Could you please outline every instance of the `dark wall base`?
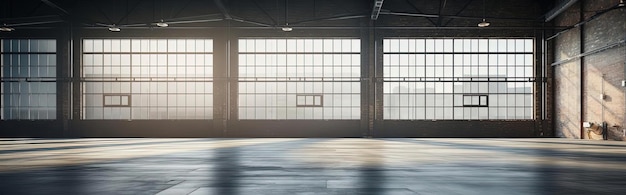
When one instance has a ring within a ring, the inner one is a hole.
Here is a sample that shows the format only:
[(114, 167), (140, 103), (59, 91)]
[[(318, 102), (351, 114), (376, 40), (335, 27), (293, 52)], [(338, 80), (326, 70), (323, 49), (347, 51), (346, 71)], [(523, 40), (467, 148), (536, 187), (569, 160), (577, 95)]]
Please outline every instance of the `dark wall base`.
[(62, 125), (63, 125), (61, 121), (29, 121), (20, 120), (16, 121), (0, 121), (0, 137), (38, 137), (57, 138), (64, 137)]
[(534, 133), (535, 121), (470, 121), (384, 121), (374, 133), (374, 137), (537, 137)]
[(76, 121), (71, 123), (71, 129), (69, 133), (70, 137), (221, 137), (221, 132), (213, 131), (213, 122), (204, 120), (190, 120), (168, 121), (149, 121)]
[[(44, 137), (48, 138), (75, 137), (233, 137), (237, 138), (258, 137), (304, 137), (308, 138), (343, 137), (366, 137), (368, 133), (366, 128), (361, 127), (360, 121), (328, 121), (318, 120), (304, 121), (279, 120), (271, 121), (253, 120), (229, 121), (226, 129), (214, 128), (214, 121), (198, 120), (148, 121), (70, 121), (64, 129), (63, 123), (58, 121), (0, 121), (0, 137)], [(535, 121), (384, 121), (376, 124), (373, 133), (373, 137), (539, 137), (535, 132)]]
[(269, 121), (246, 120), (244, 121), (239, 121), (229, 124), (227, 135), (229, 137), (362, 137), (363, 133), (359, 128), (360, 122), (358, 121), (289, 121), (285, 120)]

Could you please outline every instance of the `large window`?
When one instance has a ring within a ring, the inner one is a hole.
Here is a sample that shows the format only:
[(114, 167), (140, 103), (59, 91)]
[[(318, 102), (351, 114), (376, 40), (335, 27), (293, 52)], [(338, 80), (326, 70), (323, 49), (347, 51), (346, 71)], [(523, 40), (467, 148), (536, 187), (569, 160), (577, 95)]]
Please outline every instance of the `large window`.
[(211, 39), (84, 39), (83, 44), (83, 99), (82, 103), (83, 113), (83, 119), (211, 119), (213, 115), (213, 73), (213, 44)]
[(533, 84), (535, 80), (533, 70), (533, 39), (384, 39), (383, 45), (384, 57), (384, 118), (396, 120), (438, 120), (501, 119), (533, 119)]
[(239, 119), (360, 119), (360, 40), (356, 39), (239, 39)]
[(0, 87), (0, 113), (2, 120), (27, 120), (56, 119), (56, 41), (45, 39), (4, 39), (0, 41), (2, 46), (0, 52), (1, 63), (0, 74), (1, 78)]

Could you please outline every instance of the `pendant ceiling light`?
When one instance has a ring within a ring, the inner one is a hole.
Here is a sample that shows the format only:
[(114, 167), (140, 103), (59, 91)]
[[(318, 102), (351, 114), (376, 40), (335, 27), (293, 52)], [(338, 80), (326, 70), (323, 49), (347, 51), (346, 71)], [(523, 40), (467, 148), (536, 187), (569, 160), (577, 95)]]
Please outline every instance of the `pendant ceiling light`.
[(285, 0), (285, 26), (284, 26), (280, 29), (284, 32), (289, 32), (293, 31), (293, 28), (289, 26), (288, 19), (288, 0)]
[(482, 22), (478, 23), (478, 27), (487, 27), (491, 24), (488, 22), (487, 23), (485, 19), (483, 19)]
[(108, 28), (109, 31), (114, 32), (119, 32), (122, 30), (114, 24)]
[[(163, 17), (163, 3), (161, 0), (160, 4), (160, 8), (159, 12), (161, 19), (159, 22), (155, 23), (154, 24), (158, 27), (168, 27), (169, 25), (168, 23), (164, 22)], [(156, 7), (155, 3), (153, 3), (153, 14), (155, 14), (154, 13), (156, 9), (155, 7)], [(154, 15), (153, 15), (153, 19), (154, 19)]]
[(485, 6), (486, 8), (485, 0), (483, 0), (483, 17), (482, 22), (478, 23), (478, 25), (476, 26), (481, 27), (486, 27), (490, 26), (490, 23), (486, 21), (485, 16), (486, 9)]
[(286, 32), (290, 32), (294, 29), (290, 27), (288, 25), (288, 22), (283, 28), (282, 26), (282, 31)]
[(10, 32), (15, 30), (14, 28), (10, 27), (5, 24), (4, 25), (0, 27), (0, 31), (5, 32)]
[(170, 24), (166, 23), (161, 19), (160, 22), (155, 23), (156, 26), (161, 27), (168, 27), (169, 25)]

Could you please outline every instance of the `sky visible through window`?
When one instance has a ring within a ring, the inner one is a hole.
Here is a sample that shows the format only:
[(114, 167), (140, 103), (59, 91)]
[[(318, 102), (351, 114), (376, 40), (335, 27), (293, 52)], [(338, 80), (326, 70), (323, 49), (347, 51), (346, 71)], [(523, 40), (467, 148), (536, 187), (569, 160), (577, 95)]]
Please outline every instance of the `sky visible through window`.
[[(533, 88), (534, 74), (533, 39), (385, 39), (383, 43), (384, 105), (384, 118), (392, 120), (458, 120), (481, 119), (533, 119)], [(476, 105), (464, 103), (468, 96), (483, 97), (482, 103)]]
[[(532, 120), (534, 116), (534, 40), (529, 38), (385, 38), (383, 42), (383, 115), (385, 120)], [(82, 119), (213, 119), (213, 41), (209, 39), (83, 39), (81, 60)], [(366, 81), (361, 78), (361, 40), (348, 38), (244, 38), (238, 40), (237, 69), (237, 104), (238, 118), (244, 120), (359, 120), (361, 111), (361, 83)], [(56, 44), (54, 40), (36, 39), (2, 39), (1, 106), (2, 119), (56, 119)]]
[[(84, 119), (131, 119), (135, 120), (148, 119), (211, 119), (213, 115), (213, 41), (209, 39), (84, 39), (83, 44), (83, 53), (82, 57), (83, 67), (83, 99), (82, 106)], [(106, 98), (117, 97), (121, 101), (126, 99), (131, 101), (124, 105), (110, 105)]]
[(239, 119), (261, 119), (278, 120), (283, 119), (332, 120), (346, 119), (353, 120), (360, 119), (360, 39), (239, 39), (239, 90), (238, 103)]
[(48, 39), (2, 39), (0, 55), (1, 60), (0, 75), (4, 81), (0, 83), (0, 111), (1, 119), (6, 120), (47, 120), (56, 119), (56, 41)]

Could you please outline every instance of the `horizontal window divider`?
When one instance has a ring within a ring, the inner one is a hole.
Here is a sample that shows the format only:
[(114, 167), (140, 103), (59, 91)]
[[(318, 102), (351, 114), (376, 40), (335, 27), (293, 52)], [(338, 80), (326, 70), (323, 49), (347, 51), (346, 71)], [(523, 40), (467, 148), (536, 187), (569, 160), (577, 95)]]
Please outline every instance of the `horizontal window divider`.
[(213, 54), (213, 52), (84, 52), (81, 54)]
[[(238, 107), (243, 108), (302, 108), (300, 107), (294, 107), (293, 105), (285, 106), (272, 106), (274, 105), (266, 106), (241, 106), (241, 105)], [(323, 107), (319, 106), (322, 108), (359, 108), (359, 106), (325, 106)]]
[(211, 121), (214, 119), (196, 118), (182, 118), (178, 119), (168, 118), (162, 118), (142, 119), (135, 119), (131, 118), (125, 119), (114, 119), (103, 118), (99, 119), (79, 119), (82, 121), (110, 121), (119, 122), (140, 121), (185, 121), (190, 121), (194, 120), (201, 121)]
[(13, 78), (7, 77), (5, 77), (0, 79), (0, 82), (56, 82), (60, 80), (62, 80), (54, 77), (11, 77)]
[(408, 94), (406, 95), (416, 94), (435, 95), (486, 95), (484, 94), (491, 95), (510, 95), (508, 94), (515, 95), (530, 95), (534, 94), (532, 92), (526, 93), (518, 93), (508, 92), (494, 93), (494, 92), (475, 94), (477, 93), (463, 93), (455, 92), (457, 93), (452, 92), (446, 93), (436, 93), (416, 92), (410, 93), (412, 92), (397, 93), (393, 92), (395, 93), (383, 93), (386, 95), (397, 95), (395, 94), (403, 95)]
[(445, 121), (471, 121), (488, 122), (492, 121), (496, 122), (511, 121), (536, 121), (532, 119), (385, 119), (382, 121), (422, 121), (426, 122)]
[[(386, 106), (386, 108), (466, 108), (469, 106), (464, 106), (460, 105), (462, 106)], [(534, 108), (531, 106), (485, 106), (485, 108), (514, 108), (518, 109), (525, 108)]]
[[(251, 68), (268, 67), (272, 67), (283, 68), (287, 67), (292, 68), (325, 68), (323, 67), (330, 68), (340, 68), (338, 67), (345, 68), (360, 68), (360, 65), (356, 64), (350, 65), (322, 65), (316, 64), (318, 65), (312, 64), (292, 64), (284, 65), (286, 64), (283, 64), (279, 65), (240, 65), (239, 68)], [(413, 67), (415, 66), (411, 66), (409, 67)]]
[[(169, 92), (148, 92), (144, 93), (138, 92), (134, 92), (130, 94), (133, 95), (211, 95), (214, 93), (210, 93), (202, 92), (204, 93), (189, 92), (185, 93)], [(84, 95), (101, 95), (104, 93), (100, 92), (85, 92)]]
[(134, 65), (126, 64), (122, 64), (120, 65), (84, 65), (83, 68), (98, 68), (96, 69), (105, 68), (154, 68), (174, 68), (179, 67), (183, 68), (194, 67), (205, 67), (212, 68), (212, 65), (167, 65), (163, 64), (149, 65)]
[(386, 82), (443, 82), (533, 82), (537, 80), (535, 77), (382, 77), (383, 81)]
[(316, 94), (335, 95), (358, 95), (361, 93), (355, 92), (351, 92), (353, 93), (348, 92), (338, 93), (308, 93), (310, 92), (302, 93), (294, 92), (280, 93), (282, 92), (276, 93), (258, 92), (247, 92), (249, 93), (244, 92), (240, 92), (239, 94), (244, 95), (286, 95), (305, 94)]
[(260, 55), (267, 54), (307, 54), (316, 55), (323, 54), (360, 54), (360, 52), (240, 52), (237, 54), (262, 54)]
[(239, 76), (238, 81), (243, 82), (357, 82), (361, 81), (361, 78), (357, 77), (337, 77), (333, 78), (325, 77), (240, 77)]
[(246, 83), (253, 82), (286, 82), (284, 83), (291, 82), (313, 82), (311, 83), (320, 82), (359, 82), (359, 80), (345, 81), (308, 81), (310, 80), (304, 81), (296, 81), (290, 80), (292, 81), (284, 80), (277, 80), (275, 81), (231, 81), (234, 82)]
[(384, 52), (384, 54), (421, 54), (430, 55), (435, 54), (433, 55), (442, 54), (466, 54), (470, 55), (475, 54), (473, 55), (480, 54), (496, 54), (494, 55), (503, 54), (533, 54), (533, 52), (456, 52), (452, 51), (450, 52)]
[[(244, 95), (248, 96), (261, 95), (268, 96), (266, 95), (284, 96), (291, 96), (300, 94), (298, 93), (255, 93), (241, 94), (241, 93), (238, 95)], [(357, 93), (353, 93), (349, 94), (345, 93), (341, 94), (333, 93), (319, 93), (319, 94), (328, 96), (337, 95), (360, 95)], [(348, 106), (351, 107), (353, 106)]]
[(1, 119), (0, 121), (55, 121), (58, 119)]
[[(324, 106), (322, 105), (296, 105), (296, 108), (324, 108)], [(267, 107), (270, 108), (275, 108), (273, 107)]]
[[(17, 92), (10, 92), (14, 94), (12, 95), (53, 95), (54, 97), (54, 94), (52, 93), (32, 93), (24, 94), (20, 94)], [(39, 106), (12, 106), (15, 107), (41, 107)], [(8, 93), (1, 93), (4, 94), (10, 94)], [(5, 106), (8, 107), (12, 107), (10, 106)], [(55, 106), (50, 106), (53, 107)]]
[(426, 68), (434, 67), (438, 67), (461, 68), (475, 68), (479, 67), (488, 68), (531, 68), (534, 66), (530, 65), (503, 65), (499, 64), (493, 65), (483, 65), (485, 64), (479, 65), (473, 65), (461, 64), (453, 65), (455, 64), (431, 65), (422, 65), (424, 64), (416, 65), (405, 65), (393, 64), (389, 64), (384, 68), (410, 67), (408, 68), (421, 68), (428, 67)]
[(262, 118), (264, 119), (238, 119), (236, 120), (243, 121), (358, 121), (361, 119), (345, 119), (337, 118), (319, 119), (314, 119), (296, 118), (291, 118), (273, 119), (268, 119)]
[(80, 79), (80, 82), (213, 82), (214, 80), (213, 78), (203, 77), (195, 77), (179, 78), (173, 77), (169, 78), (165, 77), (142, 77), (138, 78), (128, 77), (111, 77), (113, 78), (105, 77), (87, 77), (89, 78), (84, 78)]
[(0, 52), (0, 55), (11, 54), (36, 54), (34, 55), (39, 54), (58, 54), (55, 52)]

